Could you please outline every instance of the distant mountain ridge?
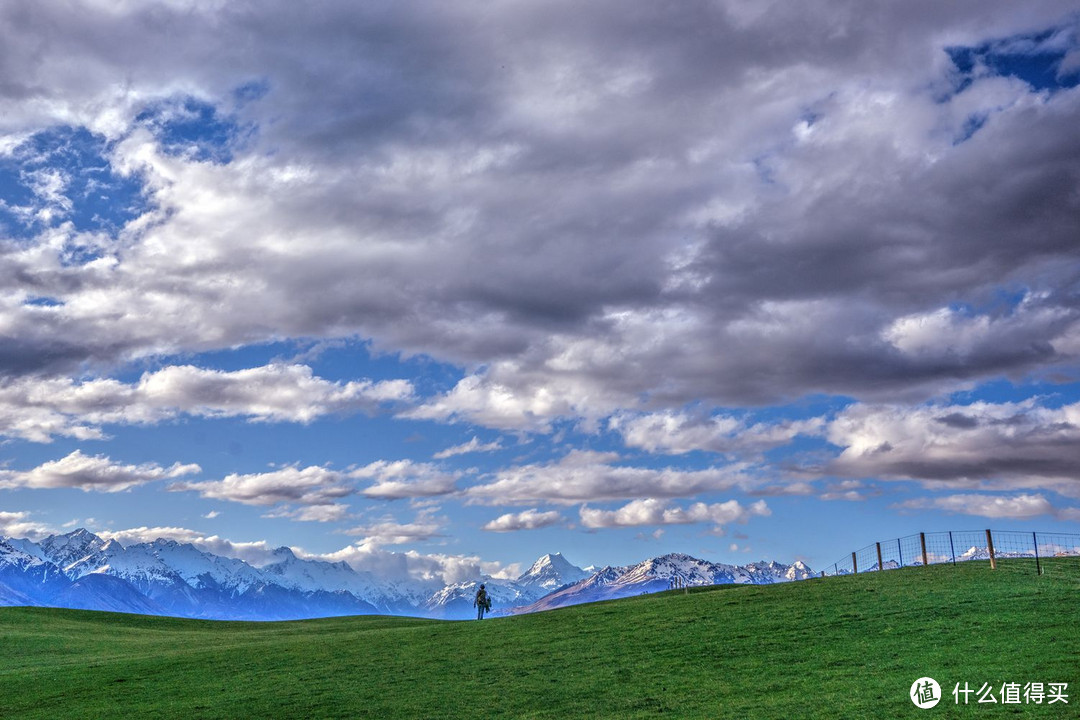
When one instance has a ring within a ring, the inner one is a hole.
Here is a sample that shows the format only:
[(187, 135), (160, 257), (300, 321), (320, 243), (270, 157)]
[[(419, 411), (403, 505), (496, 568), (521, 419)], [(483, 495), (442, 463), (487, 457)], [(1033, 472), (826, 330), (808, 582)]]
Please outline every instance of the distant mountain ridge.
[(814, 572), (800, 560), (790, 566), (772, 562), (758, 562), (743, 566), (713, 563), (683, 554), (674, 553), (643, 561), (635, 565), (616, 567), (606, 567), (575, 583), (557, 590), (528, 605), (516, 608), (513, 612), (528, 613), (582, 603), (619, 598), (671, 589), (677, 580), (683, 587), (725, 584), (767, 584), (800, 580), (812, 577)]
[(690, 585), (725, 583), (767, 583), (801, 579), (811, 574), (805, 564), (756, 563), (745, 566), (721, 565), (679, 554), (667, 555), (630, 566), (587, 571), (574, 565), (559, 553), (544, 555), (515, 580), (486, 577), (444, 586), (432, 581), (387, 582), (345, 564), (299, 558), (287, 546), (274, 550), (271, 563), (258, 567), (165, 538), (124, 546), (115, 540), (105, 540), (82, 528), (63, 535), (52, 535), (37, 542), (16, 538), (0, 538), (0, 605), (37, 605), (224, 620), (279, 620), (363, 614), (393, 614), (455, 619), (472, 617), (472, 603), (478, 584), (484, 582), (498, 612), (527, 612), (666, 589), (675, 575)]

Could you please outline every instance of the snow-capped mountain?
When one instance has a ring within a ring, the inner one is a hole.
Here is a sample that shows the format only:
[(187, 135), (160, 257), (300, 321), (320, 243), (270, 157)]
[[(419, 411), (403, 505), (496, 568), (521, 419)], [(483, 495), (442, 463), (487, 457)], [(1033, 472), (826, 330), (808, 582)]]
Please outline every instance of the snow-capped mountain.
[(711, 562), (676, 553), (649, 559), (635, 565), (620, 567), (605, 567), (580, 581), (551, 593), (526, 606), (516, 608), (514, 612), (532, 612), (583, 603), (625, 597), (670, 589), (677, 582), (684, 586), (700, 586), (722, 584), (766, 584), (804, 579), (813, 576), (812, 572), (801, 560), (792, 565), (760, 562), (739, 566)]
[[(427, 616), (449, 619), (465, 619), (476, 616), (476, 611), (472, 605), (481, 581), (467, 581), (447, 586), (434, 594), (425, 602), (422, 608)], [(537, 597), (513, 581), (486, 578), (483, 583), (492, 602), (493, 610), (502, 610), (533, 601)]]
[(961, 561), (974, 560), (988, 560), (990, 556), (988, 547), (973, 546), (959, 555), (956, 559)]
[[(16, 592), (34, 604), (221, 619), (271, 620), (379, 612), (376, 606), (342, 587), (322, 587), (317, 583), (282, 582), (281, 561), (267, 573), (240, 560), (207, 553), (193, 546), (165, 539), (125, 546), (114, 540), (106, 541), (82, 529), (64, 535), (50, 536), (37, 544), (25, 539), (0, 547), (0, 585), (6, 586), (0, 595)], [(293, 555), (294, 564), (308, 563), (310, 575), (320, 570), (342, 571), (332, 564), (298, 560)], [(354, 588), (364, 583), (358, 580), (347, 584)]]
[(743, 567), (751, 578), (751, 582), (758, 584), (763, 584), (779, 582), (787, 582), (807, 579), (817, 576), (803, 561), (797, 561), (791, 565), (786, 565), (773, 561), (768, 563), (762, 562), (752, 563)]
[(482, 581), (492, 601), (492, 614), (504, 614), (519, 606), (530, 604), (554, 590), (576, 582), (588, 576), (587, 572), (569, 562), (559, 553), (543, 555), (524, 573), (514, 580), (488, 577), (449, 585), (432, 594), (421, 606), (427, 616), (451, 619), (467, 619), (476, 615), (472, 604)]
[(288, 547), (277, 548), (268, 564), (257, 567), (238, 559), (219, 556), (167, 538), (125, 546), (81, 529), (62, 535), (53, 535), (37, 542), (26, 539), (0, 539), (0, 605), (40, 605), (214, 619), (273, 620), (360, 614), (395, 614), (457, 619), (474, 617), (473, 601), (479, 583), (485, 583), (496, 613), (523, 612), (667, 589), (675, 578), (688, 585), (728, 583), (768, 583), (802, 579), (812, 574), (804, 564), (755, 563), (744, 566), (723, 565), (675, 553), (629, 566), (582, 570), (558, 553), (544, 555), (516, 579), (484, 577), (444, 586), (432, 580), (388, 582), (346, 564), (300, 558)]
[(361, 575), (345, 562), (332, 563), (308, 560), (298, 558), (290, 548), (282, 546), (273, 551), (274, 562), (260, 568), (263, 575), (276, 577), (279, 584), (286, 588), (298, 590), (344, 590), (360, 595), (370, 592), (377, 584), (369, 574)]
[(357, 571), (343, 561), (335, 563), (298, 558), (289, 547), (279, 547), (273, 552), (274, 562), (259, 568), (263, 578), (290, 590), (301, 592), (346, 592), (372, 605), (379, 613), (394, 614), (413, 614), (418, 604), (424, 601), (431, 591), (424, 586), (403, 587), (397, 583), (380, 582), (370, 573)]
[(92, 573), (73, 582), (67, 587), (50, 598), (49, 604), (68, 608), (156, 615), (168, 614), (164, 608), (145, 596), (129, 583), (119, 578), (99, 573)]
[(4, 540), (0, 540), (0, 596), (9, 595), (30, 600), (30, 604), (39, 604), (37, 599), (50, 597), (66, 588), (70, 582), (56, 564), (28, 552)]
[(67, 534), (50, 536), (40, 543), (41, 557), (45, 558), (64, 569), (82, 559), (95, 553), (105, 546), (105, 541), (84, 529), (79, 529)]
[(592, 574), (572, 564), (564, 558), (561, 553), (543, 555), (530, 568), (517, 579), (517, 583), (525, 587), (544, 590), (546, 594), (568, 584), (577, 583)]

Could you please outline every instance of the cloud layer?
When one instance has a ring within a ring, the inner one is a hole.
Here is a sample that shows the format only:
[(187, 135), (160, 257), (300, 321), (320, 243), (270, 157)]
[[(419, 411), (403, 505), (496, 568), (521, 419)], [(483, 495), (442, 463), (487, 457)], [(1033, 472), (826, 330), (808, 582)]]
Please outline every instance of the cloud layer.
[(88, 456), (77, 450), (62, 458), (46, 462), (30, 470), (21, 471), (0, 469), (0, 489), (29, 488), (48, 489), (71, 488), (87, 491), (106, 492), (119, 492), (148, 483), (190, 475), (202, 471), (198, 465), (176, 463), (166, 469), (155, 463), (127, 465), (116, 462), (104, 455)]
[(466, 492), (466, 497), (478, 502), (493, 504), (521, 504), (541, 501), (568, 504), (580, 502), (627, 499), (643, 497), (664, 498), (690, 497), (698, 494), (725, 490), (754, 483), (751, 478), (741, 473), (741, 467), (737, 466), (699, 470), (660, 469), (612, 464), (617, 455), (582, 451), (573, 451), (561, 459), (551, 463), (517, 466), (500, 471), (492, 481), (471, 486)]
[(541, 511), (534, 508), (519, 512), (503, 514), (484, 525), (483, 530), (494, 532), (510, 532), (522, 530), (532, 530), (564, 524), (565, 520), (558, 511)]
[[(169, 489), (251, 506), (273, 518), (353, 524), (363, 539), (340, 553), (355, 565), (448, 578), (483, 566), (470, 556), (387, 554), (382, 545), (438, 542), (452, 522), (382, 516), (383, 507), (439, 502), (508, 507), (469, 526), (499, 532), (562, 526), (572, 505), (585, 528), (729, 524), (764, 515), (767, 505), (730, 499), (735, 492), (865, 501), (887, 480), (944, 494), (896, 506), (1009, 517), (1064, 516), (1057, 497), (1077, 497), (1077, 398), (978, 402), (987, 382), (1067, 386), (1080, 380), (1080, 27), (1075, 0), (1049, 0), (1018, 9), (1010, 0), (859, 5), (833, 0), (813, 4), (694, 0), (672, 6), (557, 0), (367, 3), (325, 0), (316, 12), (291, 0), (176, 1), (10, 0), (0, 5), (0, 435), (4, 442), (107, 442), (111, 427), (221, 418), (267, 423), (310, 423), (331, 416), (382, 413), (387, 423), (464, 424), (414, 459), (399, 447), (354, 458), (330, 457), (199, 477), (196, 465), (128, 465), (79, 450), (28, 470), (0, 469), (0, 487), (119, 491), (168, 479)], [(215, 370), (213, 351), (265, 349), (271, 343), (364, 346), (363, 364), (313, 367), (297, 361)], [(511, 435), (550, 437), (502, 466)], [(353, 377), (379, 367), (415, 371), (410, 380)], [(622, 442), (628, 456), (580, 449)], [(0, 520), (21, 527), (30, 521), (16, 512)]]
[[(461, 4), (420, 12), (331, 1), (316, 15), (280, 2), (193, 5), (183, 10), (166, 3), (122, 5), (111, 10), (90, 2), (8, 4), (0, 15), (6, 46), (3, 132), (15, 139), (56, 124), (84, 126), (108, 141), (100, 152), (112, 169), (143, 179), (147, 209), (112, 236), (55, 222), (30, 240), (3, 244), (0, 371), (10, 374), (109, 365), (139, 356), (225, 347), (279, 337), (370, 337), (379, 346), (484, 367), (419, 412), (506, 428), (541, 428), (557, 417), (590, 417), (641, 404), (770, 402), (822, 391), (866, 398), (923, 396), (999, 374), (1037, 373), (1074, 366), (1080, 339), (1071, 268), (1076, 262), (1079, 90), (1066, 86), (1050, 93), (1015, 76), (960, 67), (956, 47), (985, 47), (985, 52), (1045, 52), (1020, 43), (984, 45), (1052, 28), (1075, 41), (1071, 2), (1042, 3), (1019, 25), (1010, 3), (980, 3), (977, 23), (966, 3), (851, 12), (843, 2), (749, 13), (742, 3), (690, 3), (677, 13), (601, 2), (586, 10), (563, 3)], [(179, 109), (206, 112), (209, 130), (187, 138)], [(95, 247), (91, 262), (70, 262), (71, 243)], [(1003, 288), (1021, 299), (994, 304)], [(64, 206), (59, 184), (45, 196)]]
[(278, 364), (227, 372), (188, 366), (170, 366), (145, 374), (134, 384), (108, 379), (77, 381), (70, 378), (20, 378), (0, 383), (0, 434), (45, 443), (57, 436), (68, 436), (82, 440), (103, 438), (103, 424), (154, 424), (183, 415), (195, 417), (239, 417), (258, 422), (307, 422), (331, 414), (373, 413), (383, 405), (411, 400), (413, 386), (404, 380), (333, 382), (314, 376), (310, 366)]
[(1034, 399), (1016, 403), (973, 403), (966, 405), (895, 406), (857, 405), (847, 408), (828, 426), (828, 440), (844, 449), (826, 468), (832, 473), (848, 476), (919, 480), (928, 487), (1013, 490), (1018, 489), (1044, 488), (1073, 497), (1080, 497), (1080, 487), (1075, 470), (1080, 459), (1080, 404), (1049, 408)]
[(733, 522), (746, 523), (750, 517), (769, 515), (770, 511), (765, 501), (758, 501), (746, 508), (734, 500), (716, 504), (695, 503), (687, 507), (680, 507), (669, 502), (652, 498), (645, 498), (633, 501), (615, 510), (604, 510), (582, 507), (579, 514), (583, 525), (588, 528), (629, 527), (643, 526), (703, 523), (712, 523), (719, 531), (723, 526)]
[(180, 482), (170, 484), (169, 489), (176, 492), (195, 491), (203, 497), (218, 500), (225, 500), (249, 505), (270, 507), (276, 505), (301, 506), (300, 514), (293, 517), (304, 520), (338, 520), (344, 515), (345, 507), (340, 501), (357, 492), (340, 473), (323, 467), (313, 466), (302, 468), (291, 466), (264, 473), (244, 474), (231, 474), (218, 481)]
[(1043, 516), (1050, 516), (1061, 520), (1072, 521), (1080, 520), (1080, 508), (1058, 508), (1041, 494), (1024, 494), (1013, 496), (999, 496), (980, 494), (957, 494), (929, 499), (917, 499), (898, 504), (899, 508), (912, 510), (923, 509), (935, 509), (951, 513), (972, 515), (994, 519), (1030, 520)]

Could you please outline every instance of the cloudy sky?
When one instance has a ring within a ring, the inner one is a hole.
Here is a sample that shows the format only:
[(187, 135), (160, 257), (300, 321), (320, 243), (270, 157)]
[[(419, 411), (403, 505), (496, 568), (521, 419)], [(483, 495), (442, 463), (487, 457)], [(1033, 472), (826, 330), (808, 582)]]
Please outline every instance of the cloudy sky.
[(1080, 524), (1080, 12), (1077, 1), (860, 2), (463, 0), (450, 3), (257, 0), (7, 0), (0, 5), (0, 534), (30, 536), (82, 527), (126, 541), (166, 535), (255, 561), (280, 544), (390, 575), (508, 573), (545, 552), (561, 551), (578, 565), (627, 563), (674, 550), (725, 562), (803, 559), (820, 568), (857, 546), (922, 530), (1001, 528), (1076, 531)]

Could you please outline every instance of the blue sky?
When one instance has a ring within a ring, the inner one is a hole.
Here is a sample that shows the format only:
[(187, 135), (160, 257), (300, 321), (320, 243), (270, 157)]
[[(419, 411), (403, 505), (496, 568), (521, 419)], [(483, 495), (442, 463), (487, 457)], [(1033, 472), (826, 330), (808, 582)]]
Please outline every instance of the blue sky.
[(578, 565), (624, 564), (676, 550), (719, 562), (802, 559), (817, 569), (870, 542), (922, 531), (989, 528), (1076, 531), (1080, 517), (1080, 135), (1080, 7), (1052, 1), (1016, 13), (1012, 3), (920, 3), (859, 9), (835, 1), (796, 6), (694, 1), (673, 9), (612, 3), (413, 3), (17, 2), (0, 7), (3, 113), (0, 117), (0, 534), (35, 537), (80, 526), (128, 542), (167, 536), (258, 563), (277, 545), (395, 577), (513, 575), (542, 553), (560, 551)]

